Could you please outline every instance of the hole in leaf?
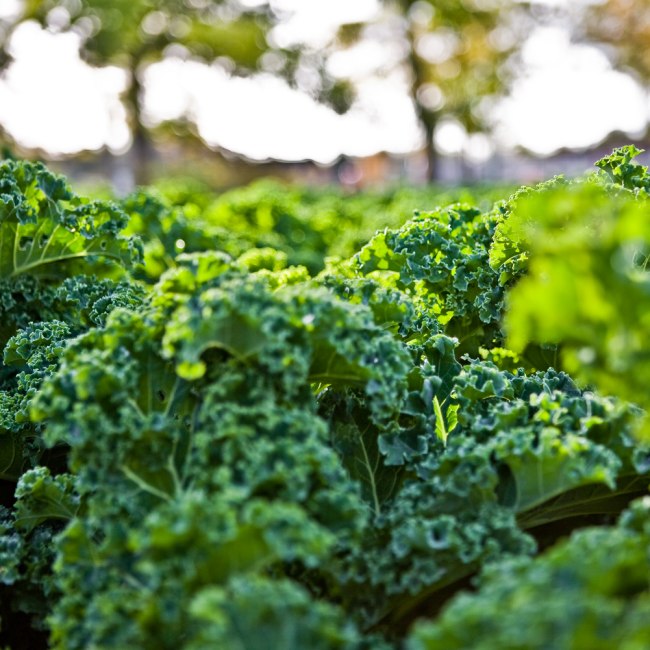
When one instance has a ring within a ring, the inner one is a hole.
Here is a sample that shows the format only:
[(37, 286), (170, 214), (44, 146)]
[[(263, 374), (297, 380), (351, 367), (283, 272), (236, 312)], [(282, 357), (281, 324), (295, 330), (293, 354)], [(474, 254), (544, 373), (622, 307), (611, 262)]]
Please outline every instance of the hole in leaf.
[(506, 507), (513, 507), (517, 501), (517, 487), (515, 478), (513, 472), (507, 464), (503, 463), (498, 466), (497, 472), (499, 479), (496, 490), (498, 501), (500, 504)]
[(24, 251), (28, 249), (33, 243), (33, 238), (31, 237), (21, 237), (18, 244), (18, 248), (20, 251)]

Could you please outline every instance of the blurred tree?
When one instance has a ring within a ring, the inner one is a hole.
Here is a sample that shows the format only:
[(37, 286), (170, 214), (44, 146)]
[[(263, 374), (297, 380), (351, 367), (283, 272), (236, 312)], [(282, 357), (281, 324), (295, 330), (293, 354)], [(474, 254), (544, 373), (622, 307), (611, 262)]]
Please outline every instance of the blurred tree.
[(437, 178), (438, 151), (435, 138), (436, 129), (443, 119), (451, 119), (459, 123), (468, 133), (483, 132), (489, 128), (489, 111), (497, 97), (504, 93), (515, 69), (513, 59), (528, 33), (529, 25), (527, 4), (513, 0), (383, 0), (389, 12), (398, 12), (400, 17), (401, 39), (407, 45), (404, 61), (408, 68), (411, 82), (411, 94), (417, 115), (425, 134), (429, 180)]
[(601, 46), (617, 68), (634, 76), (647, 90), (650, 86), (650, 0), (604, 0), (588, 8), (586, 17), (575, 26), (580, 38)]
[[(573, 42), (598, 47), (608, 58), (613, 68), (633, 78), (645, 90), (646, 98), (650, 101), (650, 0), (591, 0), (585, 5), (581, 3), (570, 4), (557, 8), (554, 17), (554, 23), (565, 28), (570, 26)], [(646, 123), (645, 133), (635, 140), (647, 149), (650, 142), (650, 118)], [(620, 130), (610, 134), (615, 143), (621, 136)], [(624, 141), (630, 141), (626, 135)]]
[(584, 35), (593, 42), (603, 45), (617, 67), (634, 75), (647, 88), (650, 83), (650, 0), (606, 0), (590, 7), (587, 14), (587, 19), (582, 25)]
[[(189, 56), (210, 63), (218, 62), (232, 74), (243, 75), (270, 68), (294, 85), (298, 86), (304, 50), (298, 47), (284, 48), (274, 47), (267, 36), (272, 28), (286, 16), (275, 10), (269, 0), (24, 0), (22, 13), (0, 28), (0, 67), (7, 64), (11, 33), (24, 21), (33, 19), (54, 32), (73, 31), (81, 37), (81, 55), (89, 63), (96, 66), (117, 65), (127, 71), (129, 83), (123, 98), (128, 111), (133, 140), (136, 177), (139, 182), (146, 180), (145, 171), (150, 146), (148, 129), (142, 118), (143, 94), (143, 73), (146, 67), (168, 56)], [(328, 77), (324, 64), (308, 52), (312, 65), (316, 63), (317, 80), (310, 89), (316, 98), (329, 104), (339, 112), (349, 108), (350, 98), (344, 81), (335, 82)]]
[[(438, 154), (434, 132), (444, 119), (457, 121), (467, 132), (481, 132), (489, 129), (489, 113), (495, 99), (506, 90), (514, 69), (512, 62), (529, 29), (527, 4), (519, 0), (377, 0), (384, 10), (378, 16), (363, 23), (344, 24), (331, 40), (315, 45), (306, 40), (288, 44), (275, 37), (276, 28), (292, 14), (280, 0), (23, 0), (24, 9), (18, 18), (0, 30), (0, 67), (6, 63), (10, 33), (24, 20), (34, 20), (54, 31), (74, 31), (81, 37), (81, 55), (94, 66), (117, 65), (128, 71), (129, 84), (124, 99), (130, 118), (137, 181), (146, 181), (144, 161), (148, 158), (150, 134), (142, 118), (143, 73), (148, 66), (168, 56), (179, 55), (222, 64), (227, 70), (240, 75), (262, 70), (276, 74), (341, 113), (347, 111), (353, 99), (353, 85), (347, 76), (332, 74), (331, 55), (373, 39), (383, 47), (389, 39), (399, 53), (393, 67), (408, 71), (410, 94), (426, 138), (430, 179), (436, 178)], [(185, 119), (183, 126), (191, 133), (193, 125)], [(386, 70), (374, 70), (374, 74), (386, 74)]]

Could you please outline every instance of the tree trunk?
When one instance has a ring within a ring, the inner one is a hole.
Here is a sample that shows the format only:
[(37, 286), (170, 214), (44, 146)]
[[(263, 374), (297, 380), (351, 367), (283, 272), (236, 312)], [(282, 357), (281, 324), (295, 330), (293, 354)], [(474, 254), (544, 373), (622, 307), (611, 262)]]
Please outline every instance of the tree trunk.
[(429, 116), (421, 116), (420, 118), (424, 126), (426, 139), (425, 148), (427, 163), (427, 181), (434, 184), (439, 178), (439, 154), (434, 140), (436, 121), (435, 119), (427, 119)]
[(146, 185), (151, 181), (150, 168), (154, 153), (148, 132), (142, 122), (141, 106), (143, 87), (138, 76), (141, 65), (140, 60), (136, 60), (130, 72), (131, 76), (131, 82), (126, 95), (127, 106), (130, 116), (132, 139), (132, 144), (127, 158), (131, 167), (131, 174), (135, 185)]
[(410, 27), (407, 32), (409, 44), (408, 62), (411, 70), (411, 97), (413, 101), (417, 117), (425, 132), (425, 149), (427, 161), (427, 182), (432, 183), (438, 179), (439, 167), (439, 153), (436, 147), (434, 137), (439, 115), (435, 112), (428, 109), (418, 100), (418, 91), (426, 81), (426, 64), (417, 54), (415, 47), (415, 40), (416, 36)]
[(133, 130), (133, 140), (131, 148), (130, 155), (134, 181), (137, 186), (148, 185), (151, 181), (151, 176), (150, 171), (153, 155), (153, 148), (146, 130), (138, 123)]

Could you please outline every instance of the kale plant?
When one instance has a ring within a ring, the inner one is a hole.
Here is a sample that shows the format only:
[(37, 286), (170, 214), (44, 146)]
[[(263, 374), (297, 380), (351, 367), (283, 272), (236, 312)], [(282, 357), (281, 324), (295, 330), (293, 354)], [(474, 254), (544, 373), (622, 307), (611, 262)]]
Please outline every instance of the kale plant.
[[(191, 213), (163, 197), (140, 192), (119, 204), (84, 200), (41, 165), (13, 161), (0, 165), (0, 549), (0, 644), (12, 650), (50, 648), (57, 650), (211, 650), (384, 650), (452, 648), (642, 648), (650, 635), (647, 619), (650, 445), (638, 434), (646, 394), (643, 388), (647, 174), (626, 148), (601, 162), (598, 176), (526, 188), (485, 211), (463, 203), (421, 212), (398, 229), (379, 231), (351, 260), (322, 262), (328, 230), (314, 220), (306, 252), (289, 250), (312, 205), (275, 188), (267, 203), (263, 185), (236, 195), (243, 215), (229, 234), (224, 219), (233, 205), (197, 200)], [(634, 304), (624, 305), (626, 289), (633, 290)]]

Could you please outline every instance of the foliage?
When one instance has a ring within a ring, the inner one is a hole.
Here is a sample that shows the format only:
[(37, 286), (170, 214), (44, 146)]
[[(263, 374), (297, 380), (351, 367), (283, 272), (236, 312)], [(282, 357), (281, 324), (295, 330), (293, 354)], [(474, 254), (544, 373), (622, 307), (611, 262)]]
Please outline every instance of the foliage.
[(0, 164), (0, 255), (0, 281), (10, 281), (27, 274), (34, 277), (45, 276), (52, 279), (69, 263), (84, 257), (95, 256), (111, 259), (118, 263), (127, 265), (137, 257), (139, 251), (132, 241), (119, 236), (126, 223), (126, 216), (116, 205), (104, 202), (83, 200), (72, 193), (63, 178), (52, 175), (39, 163), (20, 163), (6, 161)]
[(627, 72), (632, 72), (645, 86), (650, 78), (650, 55), (647, 50), (648, 26), (645, 18), (648, 7), (648, 1), (630, 2), (623, 0), (607, 0), (596, 7), (589, 7), (586, 17), (575, 28), (578, 38), (600, 46), (613, 61), (617, 67)]
[(459, 650), (471, 647), (480, 650), (513, 650), (523, 648), (533, 650), (552, 647), (570, 650), (615, 648), (634, 650), (646, 647), (650, 639), (648, 624), (650, 601), (650, 562), (648, 552), (650, 529), (649, 502), (647, 497), (634, 503), (621, 517), (617, 526), (584, 529), (536, 559), (513, 559), (492, 566), (481, 579), (481, 587), (479, 593), (459, 596), (435, 624), (422, 625), (414, 632), (410, 650)]
[(445, 120), (454, 123), (470, 133), (482, 133), (490, 130), (489, 113), (496, 99), (507, 91), (516, 68), (514, 61), (530, 33), (532, 13), (528, 11), (528, 3), (509, 0), (466, 1), (444, 0), (384, 0), (383, 29), (373, 22), (361, 31), (362, 36), (384, 47), (388, 34), (392, 37), (401, 56), (382, 56), (374, 73), (385, 76), (387, 69), (400, 69), (408, 75), (409, 92), (425, 135), (425, 147), (429, 163), (428, 176), (431, 181), (437, 178), (437, 155), (436, 130)]
[(461, 201), (485, 209), (511, 188), (486, 186), (471, 188), (420, 188), (398, 187), (380, 192), (345, 193), (335, 188), (306, 188), (285, 186), (270, 180), (260, 180), (242, 188), (236, 188), (218, 195), (205, 188), (196, 188), (186, 183), (165, 180), (145, 192), (137, 192), (121, 201), (121, 206), (130, 218), (125, 232), (140, 236), (145, 243), (145, 265), (140, 271), (151, 281), (157, 280), (164, 271), (174, 265), (174, 260), (179, 253), (193, 253), (218, 249), (236, 258), (252, 248), (272, 248), (285, 254), (288, 265), (304, 265), (313, 274), (323, 270), (329, 258), (350, 259), (379, 229), (399, 227), (422, 205), (441, 205)]
[[(0, 68), (10, 60), (10, 34), (25, 21), (35, 21), (54, 32), (73, 33), (79, 37), (81, 57), (95, 66), (119, 66), (126, 72), (129, 86), (123, 97), (133, 134), (135, 156), (143, 164), (150, 123), (142, 114), (143, 80), (146, 67), (171, 57), (217, 65), (227, 74), (250, 75), (258, 72), (275, 75), (341, 114), (354, 105), (356, 93), (369, 75), (381, 79), (389, 75), (407, 79), (408, 91), (426, 135), (425, 145), (430, 155), (430, 178), (435, 178), (435, 129), (445, 119), (459, 123), (470, 133), (489, 131), (489, 106), (507, 90), (514, 68), (513, 59), (530, 32), (530, 17), (526, 3), (503, 0), (477, 1), (387, 0), (360, 22), (326, 25), (319, 36), (281, 29), (295, 16), (291, 5), (270, 0), (210, 0), (25, 0), (21, 11), (0, 30)], [(340, 64), (357, 46), (382, 47), (385, 52), (368, 72), (345, 72)], [(172, 129), (177, 137), (181, 132), (196, 138), (195, 117), (189, 107), (174, 118), (179, 128)], [(143, 169), (134, 169), (140, 183)]]
[(501, 235), (510, 242), (510, 247), (529, 257), (527, 276), (511, 290), (505, 323), (511, 345), (517, 352), (529, 341), (560, 344), (562, 365), (582, 381), (595, 384), (606, 393), (616, 394), (648, 407), (647, 383), (650, 378), (645, 332), (650, 296), (650, 277), (646, 269), (650, 243), (648, 191), (650, 184), (647, 168), (632, 163), (639, 150), (628, 147), (618, 150), (598, 163), (601, 173), (583, 181), (542, 186), (537, 192), (523, 194), (514, 201), (510, 216), (502, 225)]
[[(5, 350), (0, 365), (0, 471), (2, 522), (0, 575), (3, 629), (12, 621), (8, 634), (15, 644), (23, 640), (21, 613), (31, 616), (33, 629), (44, 629), (44, 617), (49, 611), (49, 601), (56, 593), (51, 571), (54, 554), (53, 537), (76, 510), (73, 480), (60, 473), (65, 467), (65, 451), (59, 447), (47, 449), (41, 437), (42, 427), (30, 419), (31, 402), (44, 381), (55, 371), (67, 340), (95, 325), (102, 325), (113, 307), (136, 308), (145, 299), (143, 289), (124, 279), (125, 269), (141, 260), (141, 243), (120, 234), (128, 218), (115, 203), (86, 200), (74, 194), (63, 178), (53, 175), (40, 164), (7, 161), (0, 164), (0, 346)], [(30, 633), (26, 638), (37, 644), (40, 637)]]
[[(11, 263), (0, 294), (5, 326), (0, 383), (0, 643), (11, 648), (204, 650), (208, 648), (381, 650), (468, 647), (468, 638), (483, 638), (485, 648), (548, 647), (557, 629), (562, 650), (601, 638), (631, 649), (646, 639), (648, 508), (643, 498), (650, 480), (650, 446), (634, 435), (641, 409), (578, 383), (591, 367), (571, 365), (573, 338), (538, 336), (528, 345), (527, 330), (508, 330), (518, 353), (504, 347), (503, 321), (510, 328), (543, 301), (517, 303), (517, 294), (539, 280), (537, 268), (558, 251), (582, 263), (567, 280), (587, 286), (579, 273), (589, 255), (612, 243), (637, 260), (646, 202), (646, 170), (633, 164), (631, 148), (601, 161), (598, 177), (574, 182), (557, 179), (484, 209), (463, 202), (419, 212), (406, 224), (397, 207), (432, 195), (398, 191), (382, 197), (300, 191), (262, 184), (218, 196), (142, 191), (117, 204), (82, 200), (42, 167), (18, 162), (0, 166), (1, 213), (13, 238), (66, 237), (73, 255), (55, 257), (40, 265)], [(349, 215), (360, 231), (385, 227), (347, 260), (324, 259), (339, 245), (335, 232)], [(606, 387), (638, 402), (641, 389), (621, 376)], [(565, 369), (552, 368), (545, 355), (556, 342)], [(480, 574), (476, 596), (456, 595)], [(619, 276), (611, 263), (601, 277)], [(110, 228), (110, 248), (100, 245)], [(550, 607), (534, 607), (544, 595)], [(634, 501), (617, 526), (611, 524)], [(423, 616), (434, 621), (412, 627)]]
[(499, 335), (498, 323), (501, 315), (502, 291), (495, 274), (487, 264), (490, 244), (497, 216), (483, 214), (479, 209), (462, 204), (430, 213), (416, 213), (416, 217), (398, 231), (385, 231), (378, 234), (360, 252), (355, 260), (360, 272), (365, 275), (381, 277), (383, 282), (415, 296), (422, 310), (434, 315), (450, 335), (458, 337), (463, 351), (476, 352), (478, 346), (474, 341), (491, 346)]
[[(133, 153), (137, 163), (133, 171), (139, 184), (147, 178), (145, 166), (152, 161), (148, 158), (151, 125), (143, 114), (143, 77), (148, 66), (173, 57), (192, 60), (216, 66), (229, 75), (247, 76), (258, 72), (279, 76), (340, 113), (347, 111), (354, 97), (350, 84), (329, 74), (327, 63), (330, 52), (321, 47), (311, 47), (306, 43), (278, 44), (272, 30), (293, 14), (269, 1), (252, 2), (243, 0), (83, 0), (24, 0), (14, 13), (0, 22), (0, 69), (9, 64), (11, 59), (11, 34), (25, 22), (34, 21), (52, 32), (73, 34), (78, 37), (81, 57), (95, 67), (118, 66), (127, 74), (127, 88), (122, 96), (133, 138)], [(174, 118), (182, 125), (195, 122), (190, 108)], [(310, 84), (304, 84), (305, 70), (309, 71)], [(196, 129), (192, 127), (188, 133), (196, 137)]]
[(123, 272), (118, 265), (127, 267), (140, 259), (139, 241), (119, 235), (126, 223), (126, 215), (113, 203), (86, 200), (74, 195), (62, 177), (56, 177), (39, 164), (6, 161), (0, 165), (0, 344), (4, 349), (3, 362), (0, 366), (0, 475), (3, 479), (19, 477), (23, 468), (34, 466), (45, 451), (35, 432), (39, 429), (30, 421), (29, 408), (32, 397), (43, 381), (55, 368), (65, 340), (91, 326), (103, 323), (107, 313), (117, 306), (132, 307), (143, 301), (144, 293), (135, 285), (117, 279)]
[(521, 19), (522, 15), (514, 11), (518, 8), (511, 2), (500, 0), (485, 2), (415, 2), (411, 0), (399, 0), (395, 3), (406, 17), (416, 85), (415, 91), (424, 111), (434, 114), (453, 116), (472, 130), (482, 123), (477, 110), (479, 101), (493, 96), (502, 90), (505, 81), (506, 63), (518, 44), (515, 17)]
[(220, 16), (206, 5), (179, 0), (156, 0), (152, 2), (121, 0), (86, 0), (62, 4), (51, 0), (27, 0), (23, 18), (52, 24), (55, 11), (64, 9), (71, 27), (82, 36), (84, 56), (96, 64), (120, 64), (131, 58), (160, 58), (166, 46), (177, 43), (194, 52), (200, 52), (212, 59), (223, 56), (246, 68), (254, 67), (264, 51), (263, 15), (237, 6), (240, 11), (227, 18), (225, 12)]

